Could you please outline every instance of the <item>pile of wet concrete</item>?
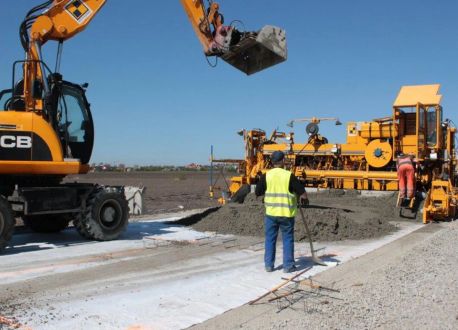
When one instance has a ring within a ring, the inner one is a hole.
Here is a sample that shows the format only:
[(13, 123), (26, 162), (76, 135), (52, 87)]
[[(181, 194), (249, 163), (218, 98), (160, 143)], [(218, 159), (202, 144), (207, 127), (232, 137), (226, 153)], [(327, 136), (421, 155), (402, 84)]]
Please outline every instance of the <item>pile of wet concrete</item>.
[[(383, 236), (396, 230), (395, 221), (409, 220), (409, 218), (415, 218), (415, 214), (409, 214), (407, 218), (399, 217), (399, 211), (396, 207), (396, 194), (387, 194), (376, 197), (365, 197), (356, 192), (330, 191), (326, 192), (309, 194), (310, 206), (304, 210), (304, 214), (311, 230), (315, 241), (335, 241), (351, 239), (366, 239)], [(245, 236), (264, 236), (264, 207), (262, 198), (249, 194), (243, 204), (230, 203), (222, 207), (210, 210), (204, 214), (185, 219), (182, 223), (193, 226), (197, 231), (208, 231), (223, 234), (231, 234)], [(301, 241), (307, 240), (305, 229), (299, 213), (296, 218), (295, 235), (295, 241)]]

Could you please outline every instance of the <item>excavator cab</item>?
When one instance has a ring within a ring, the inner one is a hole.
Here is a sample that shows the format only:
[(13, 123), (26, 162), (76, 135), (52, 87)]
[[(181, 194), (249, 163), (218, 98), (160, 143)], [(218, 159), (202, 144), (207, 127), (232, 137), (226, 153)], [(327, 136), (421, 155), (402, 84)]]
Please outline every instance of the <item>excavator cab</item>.
[(82, 164), (87, 164), (90, 160), (93, 148), (94, 138), (94, 128), (92, 116), (90, 111), (90, 107), (85, 95), (85, 91), (83, 87), (63, 80), (58, 98), (56, 115), (57, 131), (62, 143), (62, 147), (67, 158), (72, 158), (79, 159)]
[[(42, 116), (54, 130), (60, 141), (62, 154), (65, 159), (72, 159), (77, 160), (82, 164), (88, 164), (92, 154), (94, 139), (94, 126), (89, 104), (86, 97), (85, 90), (88, 84), (80, 85), (63, 80), (61, 75), (57, 73), (52, 73), (47, 78), (47, 84), (49, 87), (49, 93), (44, 93), (43, 83), (39, 82), (34, 86), (34, 99), (42, 100), (43, 104)], [(24, 80), (21, 79), (14, 83), (13, 88), (0, 92), (1, 99), (4, 100), (4, 107), (5, 111), (25, 112), (24, 89)], [(13, 81), (15, 81), (16, 68), (13, 68)], [(20, 63), (24, 63), (24, 61), (19, 61), (14, 64)]]

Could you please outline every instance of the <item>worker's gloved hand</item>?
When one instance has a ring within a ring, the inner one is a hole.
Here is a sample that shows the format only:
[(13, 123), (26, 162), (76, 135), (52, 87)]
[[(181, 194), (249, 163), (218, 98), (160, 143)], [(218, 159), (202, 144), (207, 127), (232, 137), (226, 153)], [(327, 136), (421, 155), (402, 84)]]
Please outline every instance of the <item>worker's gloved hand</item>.
[(304, 208), (308, 206), (309, 206), (309, 200), (307, 195), (305, 194), (304, 194), (300, 196), (300, 207)]
[(309, 202), (308, 198), (304, 199), (301, 199), (300, 204), (301, 202), (301, 207), (304, 208), (308, 207), (310, 203)]

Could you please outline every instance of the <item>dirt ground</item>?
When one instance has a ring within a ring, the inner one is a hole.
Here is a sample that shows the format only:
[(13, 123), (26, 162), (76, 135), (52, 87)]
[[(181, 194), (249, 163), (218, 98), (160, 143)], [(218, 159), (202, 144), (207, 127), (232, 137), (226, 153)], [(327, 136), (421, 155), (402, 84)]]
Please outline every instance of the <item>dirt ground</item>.
[(134, 172), (128, 173), (106, 172), (98, 172), (85, 175), (70, 176), (65, 180), (71, 183), (72, 181), (97, 183), (105, 185), (117, 185), (146, 187), (144, 198), (146, 209), (146, 214), (153, 214), (166, 213), (211, 207), (217, 205), (217, 201), (209, 199), (209, 178), (208, 173), (204, 172)]
[[(64, 321), (82, 328), (98, 328), (111, 324), (111, 319), (102, 319), (100, 315), (119, 315), (129, 306), (134, 310), (138, 304), (155, 319), (158, 315), (151, 311), (151, 302), (146, 300), (157, 296), (151, 289), (160, 289), (175, 276), (179, 287), (193, 277), (198, 279), (196, 286), (199, 290), (208, 284), (208, 278), (201, 279), (202, 274), (214, 273), (219, 285), (222, 272), (236, 268), (258, 267), (263, 272), (261, 252), (249, 254), (249, 259), (243, 260), (234, 259), (234, 264), (229, 264), (216, 253), (227, 253), (231, 246), (206, 244), (176, 244), (146, 249), (141, 235), (168, 235), (177, 224), (140, 222), (128, 227), (136, 233), (121, 241), (100, 243), (81, 242), (75, 231), (67, 230), (60, 235), (32, 235), (23, 232), (15, 235), (16, 244), (8, 262), (3, 261), (3, 276), (24, 276), (11, 284), (0, 285), (0, 330), (2, 326), (1, 316), (27, 324), (40, 324), (39, 328), (47, 329)], [(264, 302), (255, 306), (246, 305), (232, 310), (199, 325), (196, 329), (224, 329), (245, 328), (249, 329), (358, 328), (412, 328), (449, 329), (456, 328), (457, 276), (456, 240), (458, 232), (456, 223), (430, 225), (375, 251), (318, 275), (314, 280), (341, 292), (332, 296), (325, 292), (312, 292), (314, 299), (309, 299), (309, 292), (280, 312), (277, 304)], [(97, 173), (69, 178), (68, 181), (95, 182), (108, 185), (146, 186), (145, 201), (150, 218), (160, 217), (164, 218), (164, 214), (200, 208), (209, 208), (207, 212), (184, 219), (183, 223), (201, 231), (235, 234), (241, 246), (257, 245), (263, 233), (263, 221), (264, 207), (261, 199), (249, 194), (244, 205), (232, 204), (220, 207), (208, 197), (208, 173), (169, 172), (165, 173)], [(391, 193), (368, 197), (357, 192), (326, 191), (319, 193), (309, 193), (310, 206), (304, 211), (316, 241), (333, 241), (375, 238), (397, 230), (396, 223), (402, 221), (420, 223), (419, 214), (413, 219), (401, 218), (395, 207), (396, 195)], [(127, 296), (137, 293), (126, 305), (106, 303), (119, 297), (120, 292)], [(299, 215), (296, 219), (296, 241), (304, 241), (305, 235)], [(98, 248), (126, 244), (119, 252)], [(201, 257), (208, 261), (208, 269), (195, 260)], [(56, 270), (82, 265), (73, 271), (61, 272)], [(103, 306), (102, 310), (95, 312), (93, 306)], [(53, 241), (56, 245), (56, 249), (49, 248)], [(88, 251), (86, 256), (81, 256), (81, 251)], [(159, 312), (164, 301), (159, 300)], [(87, 268), (84, 263), (95, 264)], [(75, 309), (68, 312), (68, 305)], [(433, 313), (421, 313), (427, 309)], [(95, 325), (86, 327), (81, 323)]]

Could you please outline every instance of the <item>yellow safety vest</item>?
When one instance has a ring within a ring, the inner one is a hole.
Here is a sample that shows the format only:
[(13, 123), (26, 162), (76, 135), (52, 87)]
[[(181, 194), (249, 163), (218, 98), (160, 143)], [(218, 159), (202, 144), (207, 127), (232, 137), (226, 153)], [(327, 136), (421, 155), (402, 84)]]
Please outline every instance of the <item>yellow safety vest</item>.
[(291, 176), (291, 172), (280, 168), (275, 168), (266, 173), (266, 177), (267, 189), (265, 195), (264, 201), (266, 209), (266, 215), (277, 217), (294, 217), (297, 213), (297, 199), (296, 195), (289, 192), (289, 185)]

